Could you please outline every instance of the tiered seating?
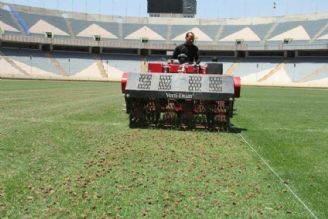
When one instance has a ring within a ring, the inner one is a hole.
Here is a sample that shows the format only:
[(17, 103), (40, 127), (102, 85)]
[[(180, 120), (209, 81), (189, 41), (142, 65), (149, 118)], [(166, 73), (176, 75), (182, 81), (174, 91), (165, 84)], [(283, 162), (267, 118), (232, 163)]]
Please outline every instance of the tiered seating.
[(325, 79), (328, 79), (328, 67), (327, 62), (325, 58), (300, 58), (286, 66), (287, 71), (291, 76), (294, 80), (295, 82), (300, 83), (308, 82)]
[[(19, 27), (17, 25), (14, 21), (9, 11), (2, 9), (0, 9), (1, 19), (0, 21), (4, 23), (2, 24), (6, 24), (18, 30), (19, 32)], [(18, 32), (14, 31), (2, 30), (6, 32), (7, 33), (9, 33), (14, 34)]]
[(20, 49), (22, 50), (14, 49), (2, 49), (1, 52), (14, 61), (19, 65), (27, 72), (32, 72), (33, 76), (33, 72), (40, 71), (45, 72), (49, 74), (56, 74), (56, 72), (51, 63), (47, 57), (46, 54), (37, 50), (28, 50)]
[(300, 59), (296, 61), (291, 60), (288, 64), (286, 64), (285, 68), (288, 73), (288, 74), (292, 80), (292, 81), (296, 82), (300, 81), (312, 72), (314, 71), (321, 66), (322, 66), (322, 64), (319, 60), (319, 62), (313, 61), (315, 62), (311, 62), (311, 60), (301, 59)]
[(100, 57), (102, 57), (103, 61), (104, 62), (109, 65), (124, 72), (139, 72), (140, 70), (141, 62), (143, 61), (140, 57), (131, 55), (108, 55), (104, 54)]
[[(158, 25), (146, 24), (148, 25), (141, 24), (123, 23), (123, 38), (125, 39), (130, 35), (135, 32), (141, 29), (142, 28), (146, 27), (153, 31), (159, 35), (166, 40), (167, 30), (168, 32), (168, 26), (166, 25)], [(144, 37), (147, 38), (147, 33), (145, 32), (144, 31), (144, 35), (140, 36), (140, 38)], [(150, 34), (148, 37), (148, 38), (152, 38)]]
[[(270, 28), (273, 24), (264, 24), (262, 25), (224, 25), (222, 34), (221, 35), (219, 40), (223, 41), (227, 41), (224, 39), (233, 34), (245, 29), (245, 28), (249, 28), (259, 39), (260, 40), (255, 40), (255, 37), (249, 36), (250, 40), (245, 39), (247, 40), (244, 41), (261, 41), (269, 30)], [(242, 40), (243, 38), (242, 34), (239, 38), (240, 39)], [(243, 36), (246, 37), (248, 36)]]
[[(243, 49), (247, 48), (251, 51), (263, 50), (274, 51), (281, 48), (281, 52), (288, 50), (299, 50), (300, 55), (304, 54), (303, 49), (313, 46), (313, 50), (318, 48), (325, 49), (325, 44), (328, 39), (328, 16), (324, 14), (318, 16), (314, 15), (310, 18), (291, 16), (272, 18), (209, 20), (201, 19), (184, 20), (176, 18), (170, 19), (167, 24), (155, 18), (137, 18), (109, 17), (106, 23), (106, 16), (102, 17), (102, 21), (95, 21), (95, 16), (81, 15), (46, 10), (43, 15), (41, 10), (20, 6), (12, 6), (6, 3), (0, 3), (0, 25), (5, 31), (3, 36), (14, 34), (37, 35), (42, 35), (46, 32), (52, 32), (55, 38), (53, 42), (57, 47), (60, 42), (55, 39), (61, 37), (78, 38), (77, 44), (71, 46), (80, 46), (81, 39), (93, 40), (95, 35), (100, 35), (102, 41), (111, 40), (119, 45), (123, 42), (137, 46), (133, 48), (140, 48), (136, 42), (144, 38), (148, 39), (151, 43), (155, 42), (170, 45), (178, 44), (184, 41), (186, 31), (193, 31), (196, 35), (196, 44), (205, 49), (213, 45), (220, 46), (226, 50)], [(0, 56), (5, 57), (1, 61), (0, 76), (6, 77), (80, 79), (85, 80), (120, 80), (121, 72), (139, 72), (144, 70), (147, 61), (161, 61), (166, 56), (151, 56), (146, 58), (136, 55), (110, 54), (102, 54), (98, 55), (86, 53), (68, 52), (43, 52), (36, 50), (1, 49)], [(248, 57), (239, 59), (231, 58), (221, 59), (225, 73), (240, 76), (243, 82), (248, 84), (277, 85), (305, 85), (313, 83), (327, 85), (328, 75), (328, 65), (323, 58), (298, 58), (293, 59), (275, 58), (253, 58)], [(235, 41), (241, 39), (243, 48), (239, 48)], [(202, 57), (202, 61), (210, 61), (208, 57)], [(50, 41), (42, 41), (40, 42), (47, 45)], [(286, 38), (292, 38), (290, 42), (286, 42)], [(35, 36), (36, 44), (40, 38)], [(106, 47), (103, 51), (112, 51)], [(158, 49), (156, 43), (153, 49)], [(104, 45), (111, 45), (106, 41)]]
[[(80, 37), (93, 38), (95, 34), (96, 35), (101, 35), (103, 39), (105, 39), (111, 34), (113, 34), (116, 38), (120, 38), (118, 23), (108, 22), (100, 22), (92, 21), (80, 20), (72, 19), (71, 22), (72, 27), (75, 37)], [(87, 31), (90, 26), (94, 25), (93, 26), (97, 25), (96, 30), (98, 27), (98, 30), (94, 31), (90, 30), (89, 32)], [(106, 31), (110, 34), (102, 33)]]
[(92, 65), (96, 63), (95, 57), (94, 55), (86, 53), (79, 53), (59, 52), (55, 52), (54, 51), (53, 56), (60, 64), (64, 70), (66, 74), (70, 76), (78, 73), (86, 69)]
[(318, 36), (318, 37), (314, 43), (318, 42), (327, 41), (328, 41), (328, 22), (325, 27), (323, 27), (322, 31)]
[[(313, 38), (318, 32), (321, 28), (323, 28), (327, 21), (326, 19), (322, 19), (324, 20), (306, 21), (302, 21), (284, 22), (280, 23), (273, 32), (269, 38), (273, 37), (280, 34), (284, 33), (292, 29), (296, 28), (300, 26), (303, 27), (306, 32), (309, 36), (311, 38)], [(292, 38), (293, 38), (293, 36), (289, 37)]]
[(316, 83), (325, 84), (325, 88), (326, 87), (328, 86), (328, 67), (326, 63), (322, 63), (324, 64), (318, 69), (317, 68), (318, 72), (313, 72), (313, 76), (312, 74), (307, 81), (308, 82)]
[[(129, 20), (129, 19), (119, 18), (115, 21), (111, 18), (108, 22), (104, 21), (92, 21), (87, 15), (84, 20), (82, 14), (79, 19), (75, 19), (74, 15), (63, 17), (60, 13), (56, 17), (54, 11), (48, 14), (41, 15), (27, 7), (19, 6), (11, 6), (5, 3), (0, 12), (2, 22), (26, 33), (32, 32), (32, 34), (44, 34), (44, 32), (52, 32), (55, 37), (64, 37), (69, 36), (73, 33), (74, 37), (92, 38), (96, 35), (100, 35), (103, 40), (109, 39), (114, 40), (140, 40), (140, 38), (148, 38), (152, 41), (171, 41), (172, 44), (183, 40), (180, 36), (191, 30), (197, 30), (199, 38), (197, 41), (200, 45), (207, 44), (211, 45), (218, 42), (222, 44), (231, 43), (238, 39), (243, 40), (250, 46), (258, 46), (265, 39), (268, 45), (274, 45), (281, 42), (286, 38), (293, 38), (289, 46), (299, 46), (320, 43), (324, 40), (328, 40), (328, 32), (327, 23), (328, 19), (324, 16), (320, 18), (313, 17), (312, 19), (287, 17), (271, 18), (255, 18), (251, 21), (246, 21), (242, 19), (229, 19), (218, 21), (214, 20), (210, 21), (199, 19), (189, 23), (185, 20), (181, 20), (177, 19), (177, 23), (162, 24), (156, 24), (155, 20), (145, 18)], [(141, 30), (138, 34), (131, 37), (137, 30)], [(69, 19), (68, 23), (65, 19)], [(20, 8), (17, 11), (16, 7)]]
[(214, 40), (217, 34), (220, 27), (219, 25), (198, 25), (197, 27), (206, 34)]
[(171, 32), (172, 39), (181, 34), (185, 33), (195, 27), (194, 25), (180, 25), (176, 24), (178, 25), (172, 25), (172, 34)]
[[(141, 58), (136, 55), (104, 54), (100, 56), (94, 54), (70, 52), (55, 52), (50, 54), (36, 50), (1, 49), (0, 54), (6, 58), (0, 58), (2, 67), (0, 70), (0, 77), (39, 78), (45, 78), (89, 80), (112, 80), (119, 81), (123, 72), (140, 72), (148, 61), (163, 61), (166, 59), (162, 56), (152, 56), (145, 58)], [(242, 59), (224, 58), (219, 60), (223, 65), (224, 74), (230, 74), (241, 77), (243, 84), (271, 85), (308, 86), (310, 85), (321, 86), (328, 86), (328, 66), (325, 59), (319, 58), (298, 58), (294, 59), (272, 58), (250, 58)], [(208, 57), (203, 57), (204, 62), (210, 61)]]
[[(55, 34), (53, 35), (60, 35), (62, 36), (69, 35), (68, 27), (67, 26), (64, 18), (59, 16), (38, 15), (29, 13), (19, 12), (21, 17), (23, 18), (31, 34), (44, 34), (44, 32), (51, 32)], [(39, 25), (32, 30), (31, 29), (35, 24)]]

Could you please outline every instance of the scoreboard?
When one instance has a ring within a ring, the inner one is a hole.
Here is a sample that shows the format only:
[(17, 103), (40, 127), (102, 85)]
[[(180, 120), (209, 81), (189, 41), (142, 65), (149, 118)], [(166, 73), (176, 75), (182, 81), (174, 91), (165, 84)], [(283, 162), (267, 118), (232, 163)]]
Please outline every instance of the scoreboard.
[(196, 14), (196, 0), (148, 0), (148, 5), (147, 12), (150, 13), (162, 13), (181, 14)]
[(196, 14), (196, 7), (197, 5), (196, 0), (183, 0), (183, 13), (186, 14)]
[(148, 0), (148, 13), (174, 13), (178, 14), (183, 12), (183, 0)]

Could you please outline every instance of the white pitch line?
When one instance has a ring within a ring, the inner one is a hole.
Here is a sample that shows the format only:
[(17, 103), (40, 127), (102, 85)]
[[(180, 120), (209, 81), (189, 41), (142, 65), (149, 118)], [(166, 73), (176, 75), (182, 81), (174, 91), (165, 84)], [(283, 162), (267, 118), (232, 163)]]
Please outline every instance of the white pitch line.
[(252, 151), (256, 153), (256, 154), (269, 169), (278, 179), (292, 194), (305, 208), (313, 217), (313, 218), (318, 219), (318, 218), (313, 212), (305, 203), (305, 202), (301, 200), (301, 199), (292, 189), (289, 185), (284, 182), (284, 181), (280, 176), (268, 163), (255, 149), (242, 135), (243, 134), (239, 134), (240, 136), (246, 144), (250, 147)]
[(328, 129), (326, 128), (325, 130), (324, 128), (320, 129), (316, 129), (310, 128), (304, 129), (298, 128), (300, 129), (284, 128), (263, 128), (259, 129), (251, 129), (256, 131), (260, 130), (271, 131), (282, 131), (299, 132), (312, 132), (316, 133), (314, 132), (324, 133), (328, 133)]

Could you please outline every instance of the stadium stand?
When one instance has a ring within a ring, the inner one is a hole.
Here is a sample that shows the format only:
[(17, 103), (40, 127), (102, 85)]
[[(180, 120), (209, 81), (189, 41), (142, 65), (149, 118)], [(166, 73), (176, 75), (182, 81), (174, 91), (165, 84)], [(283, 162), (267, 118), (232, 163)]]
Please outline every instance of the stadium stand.
[(212, 56), (218, 57), (223, 66), (225, 74), (237, 75), (241, 77), (243, 84), (289, 86), (315, 86), (328, 87), (328, 67), (326, 59), (328, 55), (328, 14), (325, 13), (295, 16), (237, 19), (208, 19), (158, 18), (154, 17), (144, 18), (122, 17), (69, 12), (22, 6), (0, 2), (0, 38), (1, 42), (0, 53), (1, 62), (0, 77), (6, 78), (29, 78), (83, 80), (120, 80), (122, 72), (147, 72), (147, 62), (152, 61), (162, 61), (168, 59), (175, 46), (184, 41), (186, 31), (193, 31), (196, 35), (196, 43), (199, 47), (201, 52), (201, 58), (204, 62), (210, 61)]
[(261, 25), (252, 25), (251, 27), (246, 25), (225, 25), (223, 30), (223, 34), (221, 34), (220, 42), (221, 41), (230, 41), (234, 42), (238, 39), (244, 39), (244, 41), (262, 41), (265, 35), (273, 24), (265, 24)]
[(320, 30), (318, 35), (317, 33), (317, 37), (313, 39), (319, 41), (324, 40), (328, 40), (328, 23), (324, 26), (326, 27), (323, 27), (321, 31)]
[(82, 71), (92, 65), (96, 63), (95, 58), (93, 54), (84, 53), (80, 53), (60, 52), (54, 52), (53, 55), (54, 59), (56, 59), (64, 70), (65, 74), (69, 76), (74, 75)]
[[(177, 42), (175, 41), (183, 42), (185, 39), (185, 33), (188, 32), (194, 32), (194, 33), (196, 36), (195, 40), (200, 44), (205, 42), (206, 43), (213, 42), (214, 34), (213, 34), (215, 31), (213, 27), (212, 28), (207, 26), (203, 27), (197, 26), (173, 26), (172, 29), (173, 36), (176, 36), (171, 40)], [(205, 32), (204, 31), (206, 28), (207, 32), (208, 30), (210, 35), (209, 35)], [(212, 37), (210, 36), (212, 32)]]
[(52, 71), (51, 64), (48, 60), (45, 54), (45, 53), (35, 50), (27, 50), (7, 49), (3, 49), (2, 52), (8, 57), (18, 63), (25, 64), (23, 65), (28, 66), (26, 70), (28, 71), (30, 69), (29, 66), (33, 66), (34, 67), (50, 73), (55, 73), (53, 72)]
[(167, 32), (168, 26), (166, 25), (148, 25), (138, 24), (124, 23), (123, 26), (123, 38), (125, 39), (142, 40), (140, 39), (155, 40), (163, 40), (167, 39), (165, 37)]
[(9, 11), (2, 9), (0, 9), (0, 15), (1, 20), (0, 22), (0, 26), (3, 32), (7, 32), (14, 33), (20, 32), (19, 29), (20, 29), (19, 27), (13, 18)]
[(327, 73), (328, 71), (328, 66), (326, 63), (321, 66), (321, 67), (317, 69), (313, 72), (308, 75), (299, 82), (309, 82), (321, 84), (323, 83), (327, 83), (328, 81)]
[(23, 13), (25, 12), (20, 12), (20, 15), (25, 22), (30, 33), (33, 34), (43, 34), (46, 32), (51, 32), (55, 35), (65, 36), (69, 36), (68, 32), (69, 32), (65, 22), (64, 17), (33, 14)]
[(106, 22), (95, 22), (82, 20), (78, 20), (72, 19), (71, 21), (72, 29), (74, 33), (74, 36), (79, 37), (85, 37), (94, 38), (95, 35), (99, 35), (102, 39), (115, 39), (119, 38), (119, 27), (118, 23)]
[(279, 23), (275, 30), (271, 35), (269, 40), (281, 40), (285, 38), (293, 38), (299, 40), (308, 40), (312, 39), (319, 30), (324, 27), (324, 26), (327, 22), (327, 20), (323, 19), (324, 20), (308, 21), (298, 21)]

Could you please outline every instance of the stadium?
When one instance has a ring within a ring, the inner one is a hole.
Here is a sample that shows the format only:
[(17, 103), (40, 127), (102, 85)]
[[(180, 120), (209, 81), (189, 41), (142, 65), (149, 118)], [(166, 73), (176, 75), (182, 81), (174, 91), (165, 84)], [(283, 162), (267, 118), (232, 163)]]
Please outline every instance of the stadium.
[[(210, 19), (194, 18), (195, 8), (181, 16), (162, 16), (156, 12), (147, 17), (114, 16), (48, 9), (0, 2), (0, 218), (7, 218), (161, 218), (328, 218), (328, 190), (327, 159), (328, 122), (327, 118), (328, 96), (328, 12), (272, 17)], [(125, 72), (148, 74), (148, 63), (163, 63), (170, 59), (176, 46), (184, 42), (185, 34), (190, 31), (194, 33), (202, 62), (219, 62), (223, 64), (223, 74), (241, 78), (241, 98), (236, 101), (236, 110), (232, 119), (233, 127), (230, 132), (210, 132), (205, 130), (147, 129), (140, 128), (130, 129), (128, 125), (128, 116), (122, 109), (125, 103), (119, 82)]]
[(168, 58), (170, 53), (176, 45), (184, 41), (184, 32), (193, 31), (196, 35), (196, 41), (201, 51), (201, 57), (205, 62), (213, 57), (218, 57), (223, 64), (225, 73), (240, 76), (243, 84), (262, 85), (312, 86), (327, 87), (328, 70), (326, 65), (328, 34), (327, 20), (328, 14), (315, 14), (307, 16), (273, 17), (263, 18), (214, 20), (174, 18), (165, 19), (156, 17), (143, 18), (103, 16), (85, 14), (9, 5), (2, 3), (1, 8), (2, 50), (2, 66), (1, 77), (26, 78), (66, 79), (71, 80), (120, 80), (122, 72), (134, 72), (145, 71), (148, 61), (160, 61), (164, 58)]

